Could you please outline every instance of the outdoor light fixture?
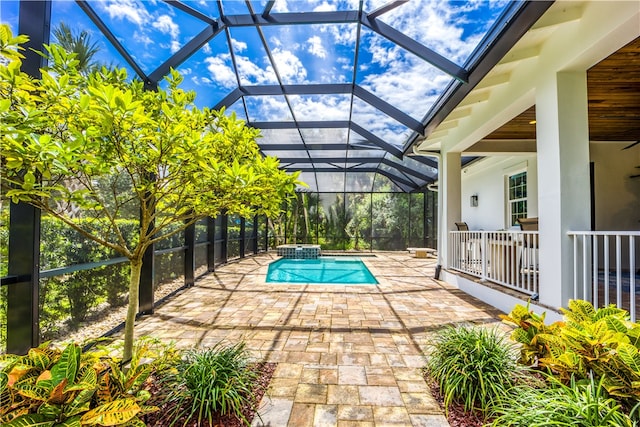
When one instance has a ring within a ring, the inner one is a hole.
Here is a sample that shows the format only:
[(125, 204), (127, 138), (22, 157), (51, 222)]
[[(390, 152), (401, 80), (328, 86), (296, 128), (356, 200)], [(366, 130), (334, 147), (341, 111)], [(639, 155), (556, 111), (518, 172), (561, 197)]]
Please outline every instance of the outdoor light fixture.
[(475, 194), (470, 197), (470, 206), (473, 207), (477, 207), (478, 205), (478, 196), (479, 195)]

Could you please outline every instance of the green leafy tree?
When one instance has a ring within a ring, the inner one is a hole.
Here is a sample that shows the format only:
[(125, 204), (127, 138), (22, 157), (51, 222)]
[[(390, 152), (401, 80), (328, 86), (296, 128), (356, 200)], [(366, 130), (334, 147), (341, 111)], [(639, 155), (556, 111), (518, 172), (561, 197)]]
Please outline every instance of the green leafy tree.
[[(205, 216), (216, 216), (224, 211), (249, 217), (257, 213), (272, 216), (279, 212), (283, 199), (292, 194), (297, 182), (297, 174), (290, 175), (281, 170), (275, 157), (261, 157), (256, 141), (260, 131), (248, 127), (234, 115), (228, 116), (224, 112), (198, 108), (193, 105), (195, 94), (180, 89), (181, 76), (173, 70), (167, 78), (167, 89), (145, 90), (141, 81), (127, 81), (126, 70), (102, 70), (84, 77), (79, 71), (77, 58), (56, 44), (46, 48), (52, 61), (51, 69), (42, 70), (42, 79), (34, 79), (20, 71), (21, 61), (11, 46), (13, 38), (7, 26), (1, 32), (0, 50), (11, 53), (8, 64), (0, 66), (0, 124), (3, 197), (30, 204), (59, 219), (85, 237), (114, 250), (130, 260), (129, 301), (125, 329), (124, 360), (130, 359), (143, 254), (150, 245), (178, 233)], [(139, 234), (133, 243), (127, 240), (117, 221), (124, 205), (130, 203), (133, 196), (140, 208)], [(132, 194), (99, 191), (98, 178), (124, 175), (131, 184)], [(80, 206), (84, 221), (79, 221), (59, 206), (66, 205)], [(71, 179), (76, 184), (71, 187), (65, 186)]]

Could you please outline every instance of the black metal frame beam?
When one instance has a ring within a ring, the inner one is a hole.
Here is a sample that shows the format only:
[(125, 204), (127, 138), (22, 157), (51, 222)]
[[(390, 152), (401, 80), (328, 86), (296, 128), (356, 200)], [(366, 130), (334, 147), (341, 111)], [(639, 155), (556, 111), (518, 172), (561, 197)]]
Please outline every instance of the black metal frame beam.
[(353, 122), (345, 121), (328, 121), (320, 122), (312, 121), (310, 122), (250, 122), (249, 125), (261, 129), (293, 129), (316, 128), (347, 128), (357, 133), (364, 138), (385, 151), (401, 159), (403, 150), (387, 142)]
[(409, 0), (400, 0), (396, 1), (393, 1), (387, 4), (382, 6), (379, 8), (368, 14), (369, 18), (376, 18), (381, 15), (388, 12), (393, 9), (402, 5), (409, 2)]
[[(14, 283), (9, 284), (7, 290), (7, 315), (6, 322), (7, 334), (6, 349), (7, 353), (26, 354), (30, 348), (38, 346), (40, 342), (39, 313), (39, 271), (41, 210), (24, 203), (10, 203), (8, 262), (8, 275), (16, 278)], [(43, 46), (49, 43), (51, 14), (51, 1), (21, 1), (19, 5), (19, 14), (18, 33), (29, 35), (29, 40), (25, 45), (24, 53), (25, 57), (22, 63), (22, 70), (34, 78), (41, 78), (40, 69), (46, 65), (46, 59), (36, 52), (44, 50)]]
[(154, 86), (156, 82), (151, 82), (148, 77), (141, 68), (115, 36), (90, 5), (85, 0), (76, 0), (76, 3), (85, 13), (98, 28), (120, 54), (136, 73), (145, 84), (152, 87)]
[(211, 25), (217, 25), (217, 20), (213, 19), (206, 15), (182, 2), (174, 0), (164, 0), (164, 2), (190, 15)]
[(401, 164), (396, 163), (383, 157), (314, 157), (309, 160), (305, 158), (283, 158), (279, 158), (279, 161), (284, 164), (292, 164), (309, 163), (322, 164), (326, 163), (335, 164), (355, 164), (378, 163), (386, 165), (394, 168), (401, 172), (427, 182), (434, 182), (434, 177), (429, 176)]
[(316, 95), (349, 94), (354, 95), (391, 118), (399, 122), (415, 132), (422, 133), (425, 127), (417, 120), (367, 90), (356, 84), (312, 84), (308, 85), (298, 85), (268, 86), (264, 85), (256, 86), (241, 86), (235, 89), (212, 108), (218, 110), (223, 107), (229, 107), (239, 100), (243, 96), (273, 96), (296, 95)]
[(345, 143), (335, 144), (329, 143), (325, 144), (321, 143), (300, 144), (294, 143), (296, 144), (281, 143), (275, 144), (267, 143), (262, 145), (258, 139), (258, 143), (262, 151), (294, 151), (305, 150), (309, 151), (324, 150), (345, 150), (349, 149), (366, 150), (371, 150), (383, 152), (385, 151), (377, 147), (370, 146), (358, 146), (353, 143)]
[(470, 71), (468, 78), (468, 84), (462, 84), (458, 82), (452, 82), (443, 92), (422, 121), (425, 131), (421, 134), (416, 133), (407, 141), (404, 153), (409, 152), (419, 137), (430, 135), (459, 104), (495, 66), (516, 43), (547, 10), (555, 2), (550, 0), (542, 0), (538, 1), (511, 2), (507, 8), (494, 26), (495, 30), (486, 35), (468, 62), (466, 66)]
[(466, 69), (456, 64), (439, 54), (376, 18), (366, 15), (361, 18), (362, 24), (399, 46), (413, 53), (425, 61), (461, 82), (467, 83), (470, 75)]
[(351, 172), (358, 173), (356, 172), (378, 173), (388, 178), (394, 182), (403, 184), (413, 190), (420, 188), (416, 183), (396, 176), (384, 170), (378, 168), (364, 167), (354, 167), (350, 168), (340, 167), (335, 167), (333, 168), (290, 168), (292, 169), (283, 168), (286, 170), (306, 172), (325, 172), (332, 173), (336, 172), (347, 173)]
[(233, 27), (260, 26), (285, 25), (333, 24), (355, 23), (360, 20), (359, 11), (350, 10), (352, 11), (332, 11), (310, 12), (296, 12), (269, 14), (266, 17), (261, 14), (224, 15), (221, 20), (226, 26)]
[(222, 32), (223, 28), (216, 23), (214, 23), (207, 27), (182, 47), (149, 75), (149, 80), (156, 83), (169, 73), (171, 68), (176, 68), (185, 61), (192, 55), (198, 51), (201, 47)]

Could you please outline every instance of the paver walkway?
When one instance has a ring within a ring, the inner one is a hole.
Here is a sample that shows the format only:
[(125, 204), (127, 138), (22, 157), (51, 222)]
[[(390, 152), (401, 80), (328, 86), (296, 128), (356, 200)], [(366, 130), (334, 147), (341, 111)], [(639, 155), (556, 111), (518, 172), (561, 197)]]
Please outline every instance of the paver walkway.
[(256, 358), (278, 363), (268, 391), (261, 403), (261, 420), (254, 420), (254, 425), (283, 426), (449, 426), (421, 375), (430, 334), (445, 325), (465, 323), (498, 323), (499, 312), (449, 285), (433, 279), (435, 259), (414, 259), (404, 252), (377, 252), (373, 256), (362, 259), (381, 284), (376, 286), (298, 285), (265, 284), (267, 265), (277, 257), (272, 252), (222, 266), (156, 310), (154, 315), (141, 319), (136, 327), (136, 333), (175, 341), (178, 346), (211, 346), (223, 339), (233, 343), (243, 339)]

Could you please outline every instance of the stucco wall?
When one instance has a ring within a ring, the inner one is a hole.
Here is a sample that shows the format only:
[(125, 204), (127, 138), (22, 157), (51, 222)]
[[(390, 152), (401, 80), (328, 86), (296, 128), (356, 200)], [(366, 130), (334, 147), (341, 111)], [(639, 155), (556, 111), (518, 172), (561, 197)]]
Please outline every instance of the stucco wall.
[[(471, 230), (499, 230), (507, 228), (505, 209), (505, 176), (527, 169), (527, 200), (529, 216), (537, 216), (538, 209), (537, 196), (537, 163), (535, 155), (527, 155), (525, 156), (494, 156), (483, 159), (462, 169), (462, 221), (467, 222)], [(470, 201), (472, 195), (478, 195), (478, 207), (472, 207)]]
[[(604, 142), (590, 142), (590, 159), (594, 163), (595, 179), (596, 229), (609, 231), (624, 230), (640, 230), (640, 178), (629, 178), (640, 173), (640, 144), (627, 150), (622, 150), (630, 143)], [(497, 230), (505, 228), (505, 203), (504, 176), (516, 171), (521, 167), (526, 167), (528, 172), (528, 206), (529, 216), (536, 216), (538, 211), (537, 190), (537, 165), (536, 156), (494, 156), (483, 159), (463, 169), (462, 174), (462, 221), (467, 222), (471, 230)], [(470, 207), (470, 199), (473, 194), (478, 195), (478, 207)], [(585, 202), (585, 208), (589, 209), (589, 204)]]

